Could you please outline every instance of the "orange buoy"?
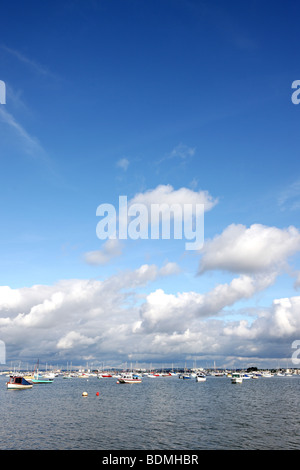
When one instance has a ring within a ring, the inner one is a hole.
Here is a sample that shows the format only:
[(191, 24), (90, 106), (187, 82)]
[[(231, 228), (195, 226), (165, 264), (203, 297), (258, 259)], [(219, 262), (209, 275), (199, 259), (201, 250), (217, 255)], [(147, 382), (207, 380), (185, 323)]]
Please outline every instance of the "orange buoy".
[(96, 396), (99, 396), (99, 392), (96, 392)]

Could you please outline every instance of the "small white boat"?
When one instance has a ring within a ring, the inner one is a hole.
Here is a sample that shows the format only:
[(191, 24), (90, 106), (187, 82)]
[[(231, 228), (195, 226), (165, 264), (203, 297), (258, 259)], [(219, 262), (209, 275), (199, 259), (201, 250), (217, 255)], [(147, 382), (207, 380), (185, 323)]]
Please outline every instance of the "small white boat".
[(237, 384), (238, 383), (242, 383), (243, 379), (243, 376), (241, 374), (237, 373), (233, 373), (231, 379), (231, 383)]
[(268, 378), (273, 377), (273, 374), (271, 372), (267, 371), (265, 373), (264, 371), (262, 375), (264, 378)]
[(127, 374), (122, 374), (119, 378), (117, 382), (117, 383), (122, 384), (126, 384), (141, 383), (142, 381), (141, 377), (138, 376), (131, 373)]
[(202, 382), (206, 381), (206, 376), (203, 374), (197, 374), (196, 377), (196, 381), (198, 382)]
[(56, 376), (53, 372), (49, 372), (47, 373), (46, 373), (42, 376), (46, 379), (50, 379), (53, 380)]
[(10, 376), (10, 380), (7, 383), (7, 389), (19, 389), (19, 390), (23, 389), (27, 389), (32, 388), (33, 384), (29, 382), (22, 376)]

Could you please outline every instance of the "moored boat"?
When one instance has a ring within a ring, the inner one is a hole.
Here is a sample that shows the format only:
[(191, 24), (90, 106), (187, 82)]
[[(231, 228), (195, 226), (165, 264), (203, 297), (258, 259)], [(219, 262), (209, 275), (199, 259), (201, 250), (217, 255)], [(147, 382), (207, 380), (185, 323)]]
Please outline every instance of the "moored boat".
[(264, 378), (268, 378), (273, 377), (273, 374), (271, 372), (267, 371), (266, 371), (262, 373), (262, 375)]
[(191, 379), (192, 378), (191, 374), (187, 373), (183, 374), (181, 378), (184, 379)]
[(206, 376), (204, 374), (200, 374), (200, 373), (196, 375), (196, 381), (198, 382), (202, 382), (206, 381)]
[(39, 374), (34, 374), (32, 379), (31, 380), (32, 383), (35, 384), (45, 384), (52, 383), (53, 381), (53, 379), (49, 378), (47, 378)]
[(141, 383), (142, 381), (141, 377), (138, 376), (131, 373), (127, 374), (122, 374), (119, 378), (117, 382), (117, 383), (124, 384)]
[(32, 388), (33, 384), (29, 382), (22, 376), (10, 376), (10, 380), (7, 383), (7, 388), (10, 389), (19, 389), (19, 390), (23, 389), (27, 389)]
[(233, 373), (231, 379), (231, 383), (237, 384), (238, 383), (242, 383), (243, 379), (243, 376), (241, 374), (237, 373)]
[(46, 384), (51, 383), (53, 382), (53, 378), (45, 377), (45, 374), (40, 374), (39, 369), (39, 360), (38, 360), (33, 372), (31, 379), (30, 377), (30, 382), (34, 384)]

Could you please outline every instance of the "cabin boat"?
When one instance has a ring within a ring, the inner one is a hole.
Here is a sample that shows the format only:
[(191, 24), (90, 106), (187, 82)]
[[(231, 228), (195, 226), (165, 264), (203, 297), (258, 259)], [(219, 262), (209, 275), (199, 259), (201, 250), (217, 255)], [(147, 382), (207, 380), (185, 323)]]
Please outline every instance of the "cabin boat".
[(233, 373), (231, 379), (231, 383), (237, 384), (238, 383), (242, 383), (243, 379), (243, 376), (239, 373)]
[(8, 382), (7, 383), (7, 389), (27, 389), (32, 388), (33, 384), (29, 382), (22, 376), (10, 376), (10, 378)]
[(141, 383), (142, 381), (142, 379), (138, 376), (131, 373), (127, 374), (122, 374), (119, 378), (117, 382), (118, 383), (124, 383), (128, 384), (135, 383)]
[(198, 382), (202, 382), (206, 381), (206, 376), (204, 374), (200, 373), (196, 375), (196, 381)]

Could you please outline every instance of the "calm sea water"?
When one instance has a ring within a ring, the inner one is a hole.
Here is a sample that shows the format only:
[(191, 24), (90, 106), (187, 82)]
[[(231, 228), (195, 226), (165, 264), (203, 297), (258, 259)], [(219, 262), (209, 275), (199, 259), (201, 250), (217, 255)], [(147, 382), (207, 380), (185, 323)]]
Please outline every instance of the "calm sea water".
[[(19, 391), (7, 390), (5, 384), (8, 378), (1, 376), (0, 381), (0, 402), (1, 410), (0, 433), (0, 449), (67, 450), (183, 450), (254, 449), (279, 450), (300, 449), (300, 377), (276, 377), (245, 380), (242, 384), (232, 384), (228, 377), (208, 377), (204, 383), (172, 377), (152, 379), (144, 378), (142, 384), (117, 384), (115, 379), (80, 378), (64, 379), (58, 376), (50, 385), (34, 385), (32, 389)], [(84, 391), (88, 392), (88, 397), (81, 397)]]

